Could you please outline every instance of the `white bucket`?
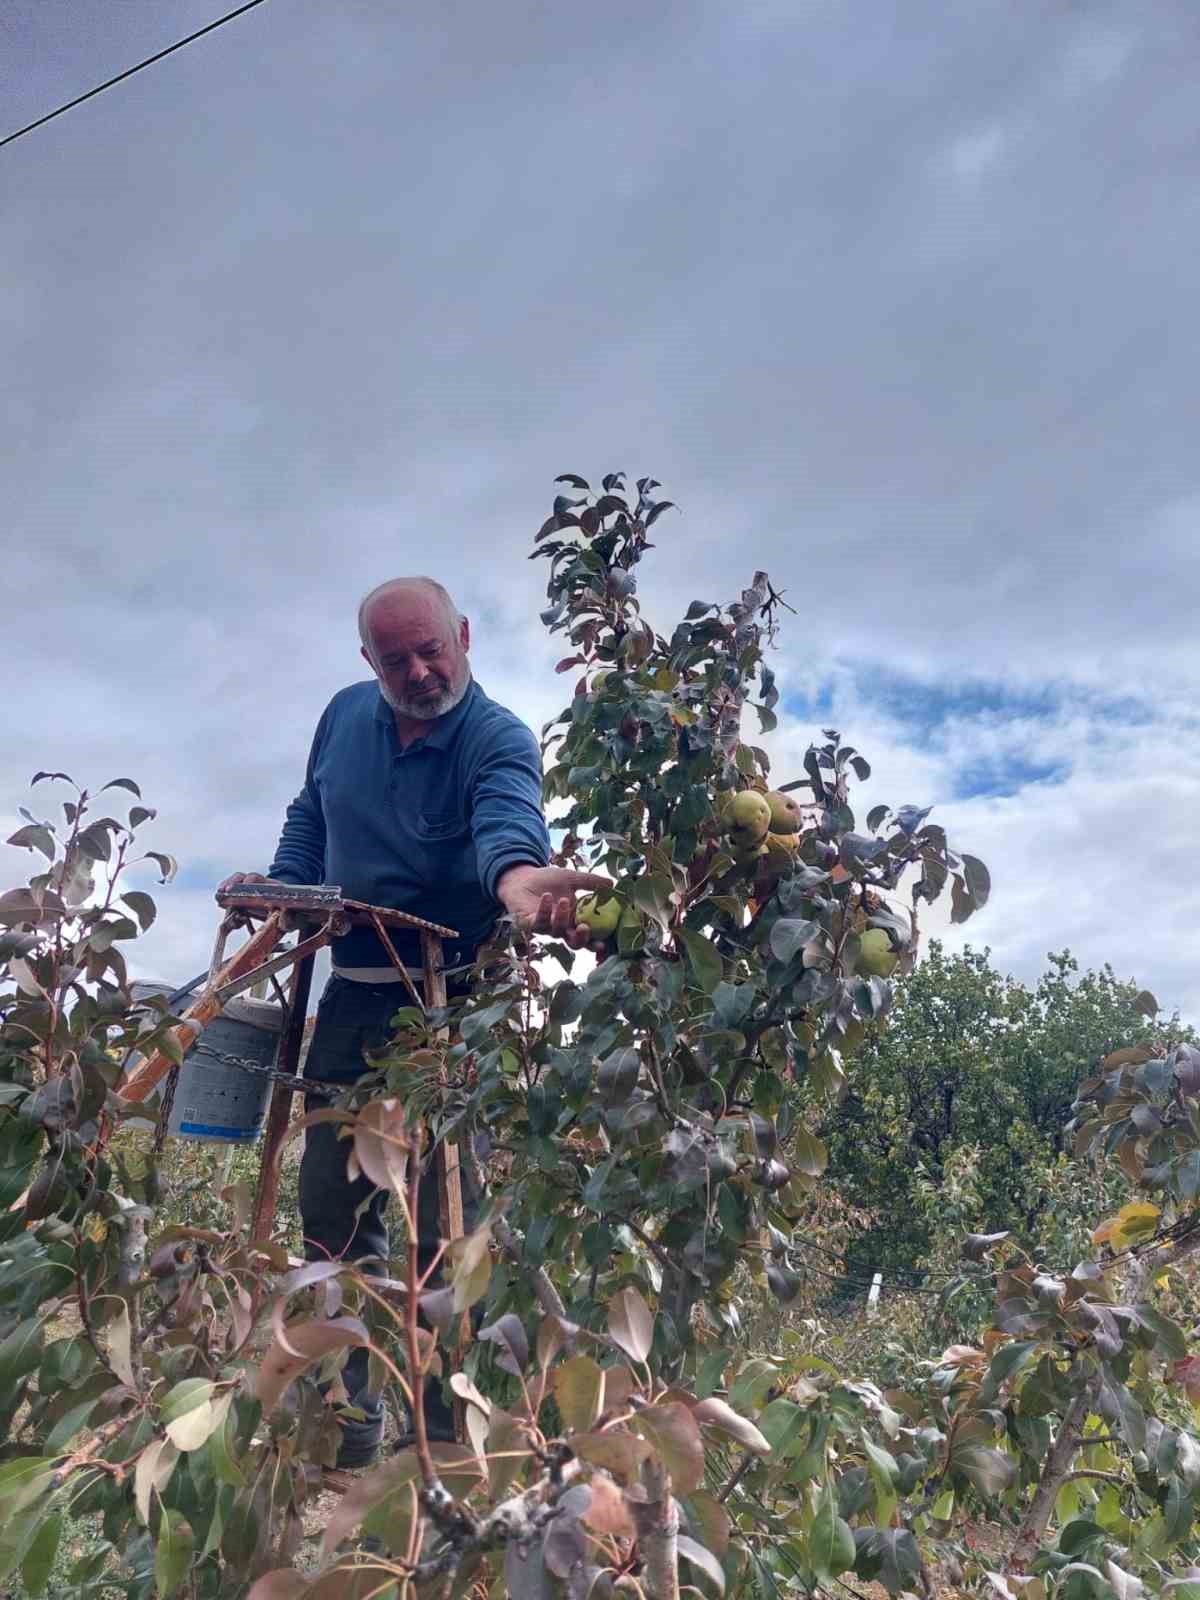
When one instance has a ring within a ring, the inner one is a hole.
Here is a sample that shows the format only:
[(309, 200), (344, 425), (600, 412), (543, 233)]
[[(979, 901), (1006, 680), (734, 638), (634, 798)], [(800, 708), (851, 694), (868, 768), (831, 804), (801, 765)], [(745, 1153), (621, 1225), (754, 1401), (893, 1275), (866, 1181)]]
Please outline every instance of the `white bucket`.
[[(282, 1007), (276, 1002), (236, 995), (202, 1031), (179, 1070), (167, 1131), (177, 1137), (228, 1143), (253, 1143), (261, 1133), (271, 1090), (270, 1080), (221, 1062), (202, 1050), (200, 1046), (268, 1066), (275, 1062), (283, 1021)], [(137, 981), (131, 987), (135, 999), (161, 994), (168, 1001), (177, 991), (169, 984)], [(190, 1001), (189, 995), (172, 1008), (182, 1012)]]

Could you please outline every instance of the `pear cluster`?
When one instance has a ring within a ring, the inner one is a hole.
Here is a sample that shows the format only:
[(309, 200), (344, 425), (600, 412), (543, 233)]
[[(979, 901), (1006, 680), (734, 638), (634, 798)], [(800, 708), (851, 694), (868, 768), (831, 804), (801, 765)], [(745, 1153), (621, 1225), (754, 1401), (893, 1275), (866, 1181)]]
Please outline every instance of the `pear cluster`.
[(738, 865), (748, 865), (761, 860), (776, 875), (786, 870), (798, 849), (802, 815), (801, 809), (792, 797), (777, 790), (764, 793), (746, 788), (727, 799), (722, 813), (732, 857)]

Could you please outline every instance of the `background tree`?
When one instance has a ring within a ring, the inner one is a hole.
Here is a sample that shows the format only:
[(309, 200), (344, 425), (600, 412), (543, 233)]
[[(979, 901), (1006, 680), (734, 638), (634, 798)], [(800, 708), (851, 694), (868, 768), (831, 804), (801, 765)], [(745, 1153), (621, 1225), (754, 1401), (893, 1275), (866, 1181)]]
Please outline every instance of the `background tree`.
[[(976, 1152), (973, 1181), (978, 1205), (974, 1226), (981, 1231), (1011, 1230), (1028, 1241), (1040, 1236), (1053, 1171), (1069, 1147), (1068, 1123), (1079, 1086), (1110, 1052), (1162, 1035), (1137, 984), (1118, 980), (1110, 969), (1082, 974), (1068, 952), (1050, 956), (1050, 968), (1033, 988), (996, 971), (985, 952), (970, 950), (951, 956), (934, 940), (921, 963), (898, 982), (895, 1002), (885, 1024), (872, 1028), (848, 1068), (845, 1092), (820, 1127), (830, 1151), (829, 1175), (844, 1201), (866, 1213), (870, 1222), (847, 1250), (855, 1271), (913, 1270), (929, 1252), (938, 1223), (936, 1209), (921, 1201), (922, 1186), (942, 1184), (948, 1162), (969, 1147)], [(1104, 1205), (1105, 1193), (1090, 1180), (1081, 1201), (1093, 1214)], [(1176, 1036), (1192, 1037), (1175, 1023)]]

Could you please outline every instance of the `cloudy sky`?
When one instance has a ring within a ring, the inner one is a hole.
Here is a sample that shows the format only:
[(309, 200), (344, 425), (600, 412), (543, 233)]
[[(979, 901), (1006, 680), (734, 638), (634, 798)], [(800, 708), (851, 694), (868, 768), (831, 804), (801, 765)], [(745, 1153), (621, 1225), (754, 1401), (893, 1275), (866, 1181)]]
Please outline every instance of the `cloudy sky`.
[[(477, 676), (537, 728), (563, 701), (537, 615), (545, 571), (524, 559), (559, 471), (653, 473), (683, 510), (666, 516), (641, 588), (649, 616), (665, 630), (691, 598), (726, 600), (763, 566), (796, 607), (778, 652), (786, 715), (774, 747), (782, 780), (821, 726), (836, 726), (875, 763), (863, 802), (933, 804), (954, 838), (991, 864), (995, 897), (966, 934), (1026, 979), (1064, 945), (1200, 1018), (1193, 852), (1200, 799), (1196, 606), (1200, 471), (1195, 439), (1200, 221), (1200, 16), (1192, 0), (754, 0), (579, 6), (461, 0), (410, 8), (367, 0), (274, 0), (0, 152), (0, 479), (4, 486), (6, 729), (0, 751), (0, 811), (14, 819), (34, 769), (63, 767), (90, 784), (130, 773), (161, 813), (148, 841), (182, 860), (140, 966), (182, 980), (208, 959), (216, 879), (266, 862), (326, 697), (361, 674), (353, 618), (360, 593), (389, 574), (423, 569), (445, 580), (475, 623)], [(215, 17), (213, 0), (8, 0), (0, 19), (0, 107), (12, 129)], [(29, 858), (0, 845), (0, 867), (16, 882)]]

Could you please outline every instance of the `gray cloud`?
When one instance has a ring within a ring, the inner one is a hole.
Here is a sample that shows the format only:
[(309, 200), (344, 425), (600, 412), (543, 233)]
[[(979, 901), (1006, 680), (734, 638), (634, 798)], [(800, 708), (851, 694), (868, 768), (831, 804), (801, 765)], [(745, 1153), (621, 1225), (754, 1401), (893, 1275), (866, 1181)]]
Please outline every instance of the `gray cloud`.
[[(297, 782), (312, 726), (325, 697), (358, 675), (353, 608), (382, 576), (429, 569), (476, 619), (478, 675), (537, 725), (564, 697), (536, 621), (543, 569), (524, 560), (557, 471), (660, 476), (686, 514), (659, 522), (660, 552), (643, 583), (648, 612), (665, 625), (692, 596), (728, 598), (757, 565), (789, 588), (786, 658), (796, 688), (895, 673), (939, 689), (969, 678), (1050, 690), (1072, 702), (1042, 730), (1009, 723), (1062, 773), (1043, 839), (1075, 866), (1068, 889), (1025, 869), (1046, 792), (1018, 777), (1009, 796), (962, 803), (962, 817), (1004, 852), (987, 935), (1021, 971), (1070, 938), (1093, 961), (1125, 945), (1093, 901), (1130, 807), (1182, 838), (1200, 673), (1191, 632), (1199, 501), (1191, 392), (1197, 367), (1195, 9), (1185, 2), (440, 7), (423, 18), (368, 3), (268, 5), (0, 153), (0, 468), (6, 488), (8, 722), (0, 803), (15, 806), (34, 767), (61, 765), (92, 781), (126, 770), (143, 779), (164, 820), (157, 831), (197, 872), (259, 864)], [(4, 101), (13, 126), (181, 34), (213, 14), (186, 0), (168, 18), (148, 6), (16, 2), (0, 24)], [(1095, 807), (1098, 740), (1126, 775), (1152, 765), (1156, 737), (1185, 752), (1152, 807), (1123, 790), (1122, 808)], [(864, 688), (843, 703), (883, 740), (887, 764), (942, 786), (962, 775), (945, 754), (917, 769), (903, 752), (910, 733)], [(191, 970), (208, 939), (200, 888), (177, 892), (157, 950)], [(1163, 936), (1138, 975), (1174, 959), (1184, 888), (1161, 882)], [(1122, 741), (1102, 697), (1139, 701), (1150, 732)], [(992, 737), (979, 719), (952, 733), (974, 748)]]

